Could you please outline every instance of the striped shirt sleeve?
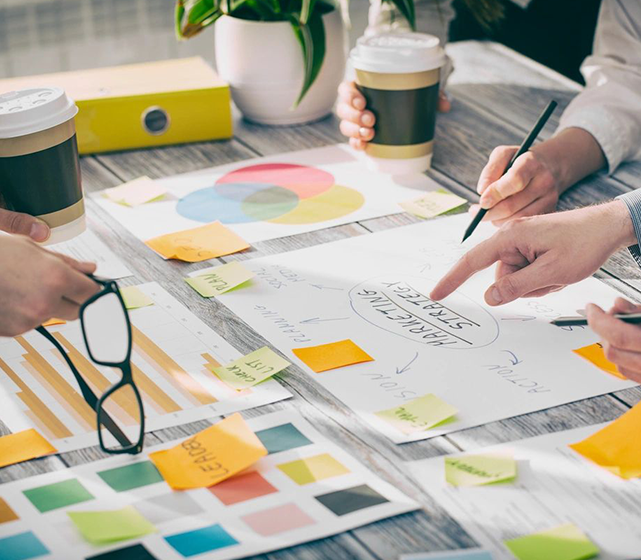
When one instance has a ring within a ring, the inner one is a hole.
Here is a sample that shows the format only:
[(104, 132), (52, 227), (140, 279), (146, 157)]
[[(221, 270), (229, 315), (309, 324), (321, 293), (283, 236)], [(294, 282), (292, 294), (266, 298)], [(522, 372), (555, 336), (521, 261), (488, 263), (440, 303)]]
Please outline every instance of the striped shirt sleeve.
[(626, 205), (630, 214), (632, 221), (636, 237), (639, 243), (628, 248), (631, 255), (637, 264), (641, 267), (641, 250), (639, 246), (641, 242), (641, 189), (638, 189), (619, 196), (617, 198), (623, 201)]

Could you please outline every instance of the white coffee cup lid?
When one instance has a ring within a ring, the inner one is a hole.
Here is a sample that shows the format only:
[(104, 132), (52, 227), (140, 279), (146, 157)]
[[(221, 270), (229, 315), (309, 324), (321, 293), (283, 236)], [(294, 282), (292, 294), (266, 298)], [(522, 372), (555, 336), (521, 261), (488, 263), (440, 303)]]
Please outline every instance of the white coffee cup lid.
[(40, 87), (8, 92), (0, 95), (0, 139), (13, 138), (35, 133), (48, 129), (63, 123), (77, 115), (78, 109), (74, 102), (67, 96), (64, 90), (56, 87)]
[(387, 33), (359, 38), (356, 46), (351, 52), (351, 59), (355, 68), (359, 70), (382, 73), (406, 73), (426, 71), (442, 67), (445, 63), (445, 54), (438, 38), (428, 34), (408, 32)]

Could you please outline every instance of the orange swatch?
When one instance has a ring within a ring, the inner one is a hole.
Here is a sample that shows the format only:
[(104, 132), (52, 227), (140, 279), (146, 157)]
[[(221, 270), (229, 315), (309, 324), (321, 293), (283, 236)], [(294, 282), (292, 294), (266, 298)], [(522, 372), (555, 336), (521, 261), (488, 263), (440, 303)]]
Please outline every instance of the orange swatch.
[(147, 245), (162, 256), (168, 259), (175, 259), (187, 262), (198, 262), (234, 253), (249, 248), (249, 244), (218, 221), (207, 225), (188, 230), (168, 234), (146, 241)]
[(608, 360), (606, 357), (601, 343), (597, 342), (597, 343), (574, 350), (573, 352), (589, 361), (594, 365), (603, 371), (616, 377), (627, 381), (627, 378), (619, 372), (616, 365)]
[(3, 467), (58, 452), (56, 448), (52, 446), (49, 442), (34, 429), (30, 429), (1, 437), (0, 438), (0, 467)]
[(316, 373), (374, 360), (364, 351), (351, 340), (347, 339), (342, 341), (311, 347), (293, 349), (292, 352), (309, 367)]

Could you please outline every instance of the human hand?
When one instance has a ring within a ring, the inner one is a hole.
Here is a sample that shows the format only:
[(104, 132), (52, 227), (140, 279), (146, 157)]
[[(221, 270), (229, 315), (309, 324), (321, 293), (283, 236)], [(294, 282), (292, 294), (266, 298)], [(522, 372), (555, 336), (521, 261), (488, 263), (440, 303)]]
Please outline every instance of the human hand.
[(500, 146), (494, 149), (479, 178), (477, 190), (481, 197), (478, 205), (473, 205), (469, 210), (474, 215), (482, 208), (489, 210), (483, 219), (499, 226), (512, 219), (553, 212), (556, 208), (560, 194), (581, 179), (599, 169), (605, 165), (605, 159), (600, 146), (591, 134), (581, 128), (567, 128), (552, 138), (537, 145), (517, 159), (506, 174), (502, 175), (518, 148), (514, 146)]
[[(364, 150), (368, 141), (372, 140), (374, 136), (375, 117), (371, 111), (366, 110), (366, 100), (353, 81), (345, 81), (338, 86), (339, 98), (337, 108), (337, 115), (341, 119), (340, 128), (343, 135), (347, 136), (352, 147), (359, 150)], [(448, 112), (452, 105), (442, 89), (439, 93), (438, 112)]]
[(7, 233), (23, 235), (29, 237), (34, 241), (39, 242), (45, 242), (50, 236), (50, 229), (48, 225), (39, 219), (27, 214), (10, 211), (3, 207), (3, 201), (0, 193), (0, 230)]
[(99, 290), (99, 286), (85, 275), (96, 270), (95, 264), (79, 262), (69, 257), (46, 250), (24, 237), (0, 236), (0, 311), (2, 318), (0, 325), (0, 336), (15, 336), (31, 330), (53, 317), (68, 320), (78, 319), (80, 305)]
[(628, 378), (641, 384), (641, 326), (627, 323), (612, 316), (616, 313), (621, 313), (625, 314), (641, 312), (641, 306), (632, 303), (622, 298), (617, 298), (613, 307), (607, 314), (599, 306), (592, 304), (586, 306), (588, 323), (592, 330), (601, 337), (604, 352), (607, 358), (616, 365), (619, 372)]
[(489, 239), (481, 243), (466, 253), (440, 281), (429, 296), (435, 300), (443, 299), (452, 293), (473, 275), (497, 262), (495, 282), (485, 293), (485, 302), (492, 306), (508, 303), (520, 297), (539, 297), (591, 276), (617, 249), (637, 243), (629, 213), (623, 201), (616, 200), (607, 204), (565, 212), (513, 220), (507, 223)]

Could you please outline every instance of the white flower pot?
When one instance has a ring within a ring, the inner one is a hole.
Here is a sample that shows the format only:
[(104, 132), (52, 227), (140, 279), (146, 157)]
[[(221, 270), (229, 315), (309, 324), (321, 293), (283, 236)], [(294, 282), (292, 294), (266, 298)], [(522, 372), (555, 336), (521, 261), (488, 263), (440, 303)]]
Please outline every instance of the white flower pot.
[(259, 22), (223, 16), (215, 23), (215, 42), (217, 70), (220, 76), (230, 84), (232, 97), (236, 105), (247, 119), (261, 124), (276, 125), (300, 124), (320, 119), (330, 113), (337, 95), (337, 88), (344, 76), (346, 55), (345, 46), (345, 32), (340, 12), (335, 10), (323, 16), (326, 44), (325, 58), (318, 76), (298, 107), (291, 109), (301, 90), (304, 74), (302, 49), (289, 22)]

